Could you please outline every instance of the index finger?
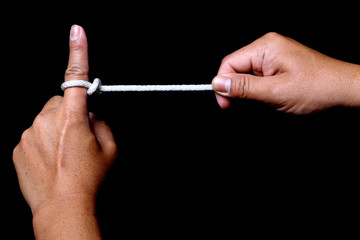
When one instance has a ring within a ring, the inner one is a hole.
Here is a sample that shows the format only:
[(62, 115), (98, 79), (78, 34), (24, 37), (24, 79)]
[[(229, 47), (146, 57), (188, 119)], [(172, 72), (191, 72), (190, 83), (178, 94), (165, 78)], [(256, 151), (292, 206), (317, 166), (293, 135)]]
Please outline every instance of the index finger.
[[(88, 81), (89, 64), (88, 57), (88, 47), (87, 38), (85, 32), (83, 28), (77, 25), (73, 25), (71, 29), (69, 43), (70, 48), (68, 66), (65, 73), (65, 81), (76, 80), (83, 80)], [(88, 115), (87, 108), (87, 89), (80, 87), (73, 87), (65, 89), (64, 96), (64, 103), (72, 109), (82, 113)]]
[(218, 75), (226, 73), (245, 73), (249, 72), (254, 69), (254, 57), (255, 57), (260, 54), (257, 53), (257, 49), (254, 48), (252, 44), (249, 45), (244, 47), (228, 55), (224, 58), (218, 71)]

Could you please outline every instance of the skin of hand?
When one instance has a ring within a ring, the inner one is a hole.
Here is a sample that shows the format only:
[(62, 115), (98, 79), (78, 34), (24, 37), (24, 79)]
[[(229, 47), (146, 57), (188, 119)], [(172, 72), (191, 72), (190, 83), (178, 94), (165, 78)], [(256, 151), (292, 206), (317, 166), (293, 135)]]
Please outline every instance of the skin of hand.
[[(33, 214), (33, 223), (36, 239), (101, 239), (101, 235), (99, 230), (95, 213), (95, 201), (98, 190), (107, 172), (117, 157), (117, 148), (111, 131), (108, 125), (104, 122), (95, 118), (94, 114), (87, 112), (87, 88), (74, 87), (65, 90), (64, 97), (56, 96), (49, 100), (34, 121), (32, 126), (24, 132), (19, 143), (14, 150), (13, 159), (21, 190)], [(84, 30), (79, 26), (75, 25), (71, 27), (70, 40), (70, 52), (68, 66), (65, 76), (65, 81), (74, 80), (88, 80), (88, 55), (87, 40)]]
[(238, 50), (224, 58), (218, 71), (218, 75), (213, 79), (212, 84), (215, 91), (217, 100), (221, 108), (228, 108), (231, 102), (229, 98), (242, 98), (258, 100), (275, 106), (278, 110), (296, 114), (306, 114), (315, 112), (335, 106), (360, 107), (360, 66), (334, 59), (305, 46), (291, 39), (276, 33), (269, 33), (250, 44)]

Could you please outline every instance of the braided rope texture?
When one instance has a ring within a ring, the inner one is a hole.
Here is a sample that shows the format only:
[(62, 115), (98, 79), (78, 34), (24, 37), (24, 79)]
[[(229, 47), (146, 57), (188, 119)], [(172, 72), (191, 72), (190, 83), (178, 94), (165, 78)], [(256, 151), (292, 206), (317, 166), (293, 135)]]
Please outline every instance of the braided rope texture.
[(190, 84), (168, 85), (106, 85), (102, 85), (100, 79), (96, 78), (93, 83), (87, 81), (81, 80), (73, 80), (65, 82), (61, 85), (61, 89), (64, 90), (70, 87), (83, 87), (88, 88), (87, 92), (89, 96), (95, 93), (108, 92), (117, 92), (140, 91), (209, 91), (213, 90), (212, 85), (210, 84)]

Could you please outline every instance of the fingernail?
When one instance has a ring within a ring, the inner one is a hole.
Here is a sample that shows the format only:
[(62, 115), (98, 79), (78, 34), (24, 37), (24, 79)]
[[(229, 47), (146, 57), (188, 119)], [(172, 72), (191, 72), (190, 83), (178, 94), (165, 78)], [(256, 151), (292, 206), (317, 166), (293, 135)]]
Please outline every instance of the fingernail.
[(228, 77), (218, 76), (214, 78), (213, 82), (213, 86), (214, 90), (220, 94), (228, 94), (230, 93), (231, 85), (231, 78)]
[(70, 32), (70, 38), (72, 41), (76, 41), (79, 38), (80, 28), (78, 25), (73, 25)]

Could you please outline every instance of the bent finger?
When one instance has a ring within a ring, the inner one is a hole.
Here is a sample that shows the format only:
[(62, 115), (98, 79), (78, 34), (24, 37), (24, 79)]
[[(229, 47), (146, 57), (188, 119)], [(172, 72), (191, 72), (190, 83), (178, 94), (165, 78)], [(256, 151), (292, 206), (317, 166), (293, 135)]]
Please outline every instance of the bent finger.
[(215, 93), (215, 96), (218, 103), (220, 107), (220, 108), (225, 109), (229, 107), (230, 107), (231, 103), (230, 99), (221, 95), (217, 93)]
[(56, 108), (59, 106), (60, 106), (61, 102), (62, 102), (63, 98), (62, 96), (55, 96), (50, 99), (49, 100), (44, 106), (41, 112), (46, 112)]
[(117, 153), (117, 147), (115, 142), (114, 137), (110, 128), (105, 121), (100, 120), (96, 118), (94, 114), (90, 112), (89, 115), (90, 120), (93, 132), (99, 143), (104, 152), (110, 156), (112, 160), (116, 157)]

